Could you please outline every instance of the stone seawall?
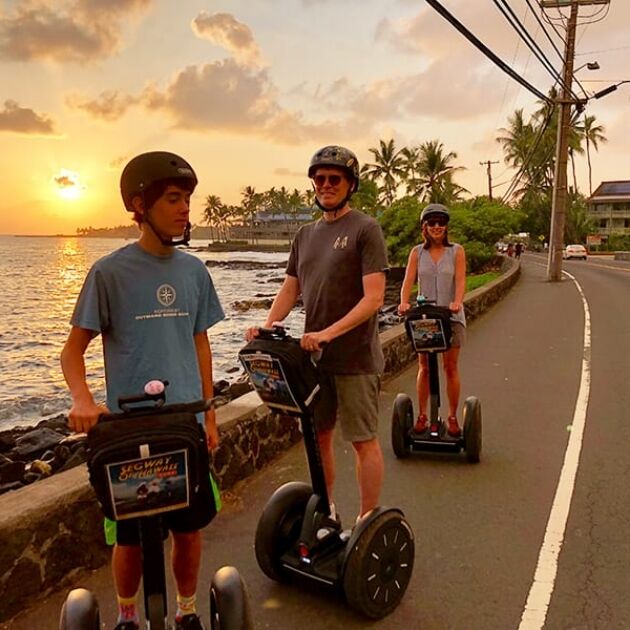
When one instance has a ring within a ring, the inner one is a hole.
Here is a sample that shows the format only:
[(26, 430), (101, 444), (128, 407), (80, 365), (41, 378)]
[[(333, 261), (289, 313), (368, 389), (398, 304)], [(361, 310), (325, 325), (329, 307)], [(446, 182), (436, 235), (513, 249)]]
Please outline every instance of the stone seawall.
[[(83, 569), (94, 569), (108, 562), (110, 554), (104, 543), (101, 513), (89, 484), (86, 467), (82, 465), (31, 485), (0, 496), (0, 622), (11, 617), (33, 600), (71, 583), (74, 574)], [(223, 491), (261, 468), (290, 446), (301, 439), (296, 420), (269, 411), (262, 403), (255, 392), (251, 392), (216, 410), (221, 442), (213, 460), (214, 473)], [(480, 315), (505, 294), (518, 279), (520, 272), (519, 262), (505, 257), (501, 276), (493, 282), (467, 294), (465, 298), (466, 315), (469, 321)], [(380, 336), (385, 356), (386, 378), (396, 374), (416, 360), (401, 324), (383, 332)]]

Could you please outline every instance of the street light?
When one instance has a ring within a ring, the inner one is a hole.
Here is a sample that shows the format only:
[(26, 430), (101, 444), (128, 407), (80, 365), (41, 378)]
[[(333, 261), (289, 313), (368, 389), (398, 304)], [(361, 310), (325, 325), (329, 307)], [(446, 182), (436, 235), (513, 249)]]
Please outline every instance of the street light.
[(592, 98), (598, 99), (603, 97), (617, 90), (619, 86), (626, 83), (630, 83), (630, 80), (625, 80), (619, 82), (604, 89), (593, 94)]
[(574, 74), (581, 69), (585, 67), (589, 70), (599, 70), (600, 66), (598, 62), (594, 61), (595, 62), (588, 62), (583, 64), (579, 66), (573, 70)]

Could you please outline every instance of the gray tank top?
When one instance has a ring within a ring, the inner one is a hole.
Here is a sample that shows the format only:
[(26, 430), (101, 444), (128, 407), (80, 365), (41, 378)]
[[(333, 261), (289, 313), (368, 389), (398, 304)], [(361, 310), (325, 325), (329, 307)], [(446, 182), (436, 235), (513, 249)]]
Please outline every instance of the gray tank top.
[[(418, 245), (418, 281), (419, 293), (423, 294), (428, 300), (435, 300), (437, 305), (447, 307), (455, 298), (455, 262), (456, 254), (461, 245), (453, 243), (452, 247), (445, 247), (442, 255), (437, 264), (432, 258), (429, 251)], [(466, 322), (463, 306), (458, 312), (452, 314), (452, 320), (459, 322), (465, 326)]]

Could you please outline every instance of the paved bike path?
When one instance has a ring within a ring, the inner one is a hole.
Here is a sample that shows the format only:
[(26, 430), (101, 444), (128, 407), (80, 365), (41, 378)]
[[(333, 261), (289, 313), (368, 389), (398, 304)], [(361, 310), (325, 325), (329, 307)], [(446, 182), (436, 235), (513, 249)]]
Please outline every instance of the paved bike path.
[[(570, 282), (551, 284), (544, 281), (544, 268), (526, 261), (520, 281), (504, 299), (469, 327), (468, 341), (461, 354), (462, 398), (474, 394), (482, 401), (484, 442), (481, 464), (469, 465), (463, 457), (424, 455), (401, 461), (394, 458), (389, 439), (391, 405), (399, 390), (415, 397), (415, 367), (387, 383), (381, 397), (380, 434), (385, 458), (386, 476), (381, 503), (402, 507), (416, 534), (416, 565), (409, 589), (399, 608), (388, 618), (375, 623), (355, 615), (342, 601), (321, 592), (272, 583), (258, 569), (253, 552), (253, 538), (259, 514), (272, 491), (286, 481), (309, 478), (300, 444), (229, 493), (224, 510), (204, 532), (204, 559), (199, 591), (200, 609), (207, 616), (207, 590), (212, 573), (225, 563), (237, 566), (248, 585), (257, 628), (291, 629), (307, 626), (311, 629), (361, 628), (378, 624), (379, 629), (408, 628), (479, 630), (517, 628), (529, 590), (565, 450), (579, 381), (582, 350), (583, 322), (580, 298)], [(335, 499), (345, 523), (354, 520), (358, 505), (353, 459), (347, 445), (337, 441), (338, 478)], [(3, 628), (54, 630), (65, 591), (31, 607)], [(105, 627), (112, 628), (116, 613), (108, 567), (75, 576), (72, 583), (92, 589), (99, 599)]]

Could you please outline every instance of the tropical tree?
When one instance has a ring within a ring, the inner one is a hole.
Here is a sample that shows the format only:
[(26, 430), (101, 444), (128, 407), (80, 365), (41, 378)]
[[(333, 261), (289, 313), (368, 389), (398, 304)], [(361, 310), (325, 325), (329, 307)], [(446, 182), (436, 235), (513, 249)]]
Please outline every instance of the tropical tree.
[(467, 190), (453, 182), (453, 177), (455, 173), (464, 169), (464, 167), (454, 166), (451, 162), (457, 158), (457, 153), (451, 151), (446, 154), (443, 143), (438, 140), (432, 140), (421, 144), (418, 148), (418, 161), (417, 165), (418, 183), (418, 191), (423, 201), (428, 202), (443, 203), (449, 205), (459, 200)]
[(400, 151), (396, 151), (394, 139), (387, 141), (379, 140), (379, 148), (368, 148), (374, 159), (374, 163), (365, 163), (360, 172), (369, 179), (382, 184), (379, 190), (382, 194), (382, 198), (387, 205), (391, 205), (395, 199), (398, 186), (405, 177), (406, 173), (404, 163), (404, 159)]
[(205, 204), (203, 210), (203, 220), (211, 227), (211, 238), (213, 242), (215, 239), (214, 230), (220, 228), (220, 214), (224, 207), (224, 205), (219, 196), (215, 195), (208, 195), (205, 200)]
[(596, 124), (596, 117), (585, 115), (582, 128), (586, 146), (586, 151), (588, 167), (589, 187), (589, 194), (591, 197), (593, 193), (592, 182), (592, 170), (590, 148), (591, 144), (596, 151), (599, 149), (599, 144), (607, 142), (608, 138), (604, 135), (605, 131), (605, 126)]
[(379, 201), (378, 185), (373, 181), (366, 178), (361, 178), (359, 183), (358, 190), (353, 195), (350, 204), (353, 208), (371, 216), (377, 217), (383, 212), (383, 208)]
[(255, 241), (254, 234), (254, 223), (256, 215), (260, 208), (261, 202), (262, 204), (263, 195), (257, 193), (254, 187), (247, 185), (241, 192), (241, 206), (244, 214), (249, 221), (250, 229), (250, 239), (253, 245)]

